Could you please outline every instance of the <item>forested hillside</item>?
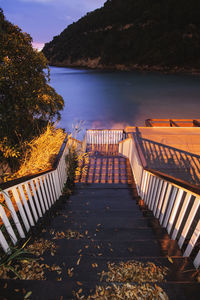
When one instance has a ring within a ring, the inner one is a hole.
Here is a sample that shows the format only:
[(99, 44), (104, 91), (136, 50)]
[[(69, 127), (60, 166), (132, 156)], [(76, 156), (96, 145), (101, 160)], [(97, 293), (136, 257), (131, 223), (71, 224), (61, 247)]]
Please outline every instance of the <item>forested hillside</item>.
[(134, 68), (176, 70), (182, 68), (191, 70), (200, 68), (200, 0), (194, 0), (108, 0), (103, 7), (88, 14), (75, 23), (69, 26), (58, 36), (54, 37), (52, 41), (46, 44), (43, 50), (51, 65), (74, 66), (83, 66), (105, 68)]

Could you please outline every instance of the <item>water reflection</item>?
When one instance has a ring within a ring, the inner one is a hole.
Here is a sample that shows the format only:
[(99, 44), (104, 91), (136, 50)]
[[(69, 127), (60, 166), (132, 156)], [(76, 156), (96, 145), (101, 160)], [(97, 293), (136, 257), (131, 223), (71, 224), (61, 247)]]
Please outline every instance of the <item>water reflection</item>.
[(65, 101), (65, 107), (62, 116), (61, 126), (69, 129), (75, 120), (86, 120), (86, 128), (123, 128), (128, 125), (144, 125), (144, 120), (148, 118), (198, 118), (200, 109), (200, 76), (192, 75), (165, 75), (157, 73), (121, 72), (101, 71), (84, 70), (80, 69), (61, 68), (51, 67), (51, 85), (55, 88), (58, 93), (62, 95)]

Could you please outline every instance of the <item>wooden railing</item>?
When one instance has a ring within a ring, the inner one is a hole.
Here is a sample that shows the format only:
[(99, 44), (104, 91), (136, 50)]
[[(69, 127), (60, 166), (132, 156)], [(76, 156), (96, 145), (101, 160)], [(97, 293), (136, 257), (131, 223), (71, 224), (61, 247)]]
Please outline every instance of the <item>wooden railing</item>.
[(105, 129), (107, 130), (101, 129), (93, 129), (91, 130), (87, 130), (86, 133), (86, 143), (91, 145), (96, 144), (96, 145), (111, 144), (118, 144), (119, 142), (119, 141), (123, 140), (124, 131), (120, 129), (119, 130), (115, 129)]
[(0, 185), (1, 191), (0, 193), (1, 201), (5, 203), (6, 207), (0, 204), (0, 220), (2, 225), (0, 231), (0, 245), (4, 252), (9, 253), (11, 252), (11, 246), (16, 244), (21, 238), (25, 238), (27, 234), (33, 226), (35, 226), (38, 221), (51, 207), (59, 198), (62, 192), (62, 190), (67, 179), (65, 157), (68, 152), (67, 141), (67, 137), (63, 144), (52, 169), (47, 170), (31, 176), (26, 176)]
[(146, 119), (145, 121), (145, 125), (148, 127), (200, 127), (200, 119)]
[(166, 175), (160, 176), (160, 174), (156, 174), (147, 168), (146, 161), (136, 137), (133, 136), (119, 143), (119, 152), (129, 158), (137, 189), (139, 195), (144, 201), (148, 208), (152, 211), (154, 215), (159, 221), (162, 227), (165, 227), (172, 240), (177, 240), (180, 248), (183, 252), (183, 257), (188, 257), (190, 256), (193, 261), (195, 267), (198, 268), (200, 264), (200, 249), (199, 245), (200, 231), (200, 195), (192, 191), (190, 186), (182, 184), (176, 179), (172, 180)]

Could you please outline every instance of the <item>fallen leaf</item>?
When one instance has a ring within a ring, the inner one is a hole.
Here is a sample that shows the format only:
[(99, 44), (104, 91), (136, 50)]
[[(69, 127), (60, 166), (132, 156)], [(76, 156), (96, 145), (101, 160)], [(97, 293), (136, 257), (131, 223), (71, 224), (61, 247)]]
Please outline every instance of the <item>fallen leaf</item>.
[(83, 285), (84, 284), (79, 281), (75, 282), (80, 286), (81, 286)]
[(77, 261), (77, 265), (81, 264), (80, 263), (81, 257), (81, 255)]
[(73, 272), (74, 268), (68, 268), (67, 272), (69, 277), (71, 277), (69, 278), (73, 277), (74, 273)]
[(79, 289), (77, 293), (79, 294), (82, 293), (83, 290), (81, 289), (83, 288)]
[(170, 256), (166, 257), (168, 258), (169, 262), (173, 264), (173, 261), (171, 257)]
[(32, 291), (30, 291), (28, 292), (27, 293), (24, 297), (24, 299), (28, 299), (29, 297), (30, 295), (31, 297)]

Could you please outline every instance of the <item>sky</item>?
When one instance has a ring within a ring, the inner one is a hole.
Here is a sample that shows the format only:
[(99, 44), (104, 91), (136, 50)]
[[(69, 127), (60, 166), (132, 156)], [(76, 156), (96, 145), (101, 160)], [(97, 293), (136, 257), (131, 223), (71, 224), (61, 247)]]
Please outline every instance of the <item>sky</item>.
[(53, 37), (59, 34), (69, 25), (74, 22), (75, 22), (83, 16), (88, 12), (92, 11), (102, 6), (107, 0), (0, 0), (0, 6), (3, 10), (7, 20), (14, 24), (19, 26), (23, 31), (28, 33), (32, 36), (33, 40), (33, 46), (39, 49), (39, 50), (43, 47), (44, 43), (51, 41)]

